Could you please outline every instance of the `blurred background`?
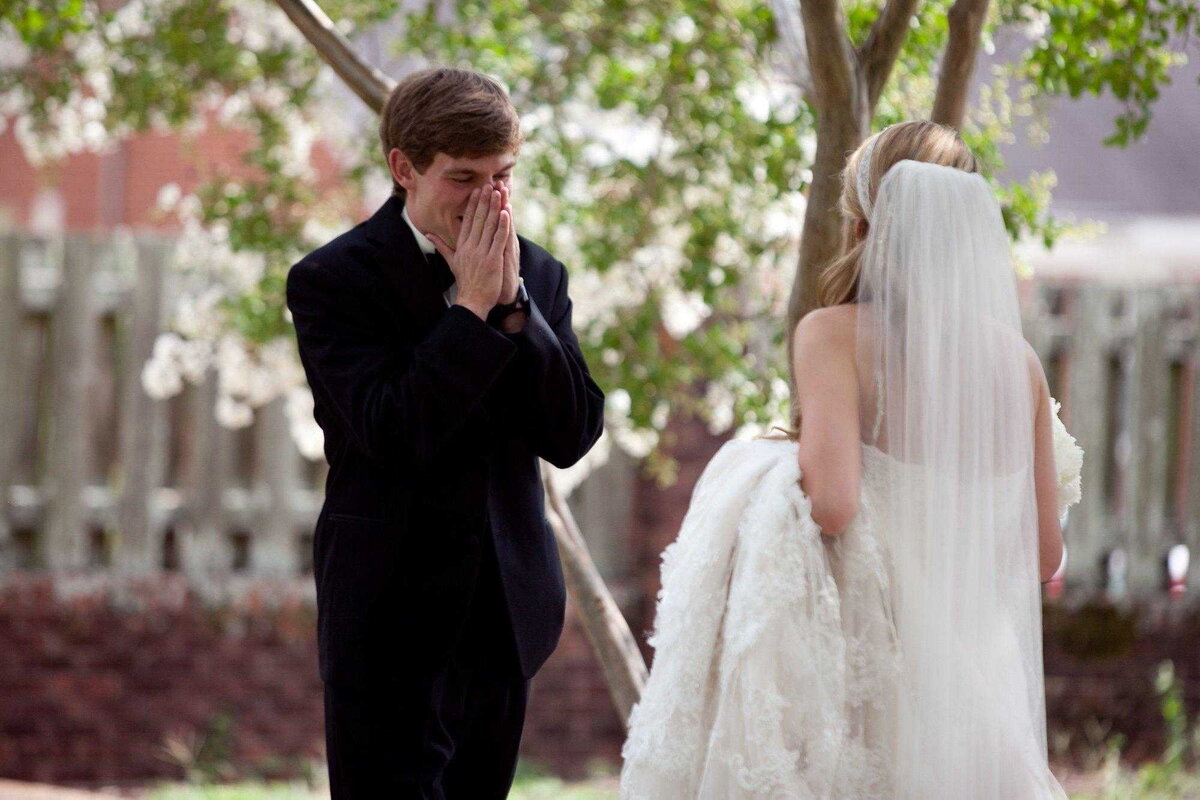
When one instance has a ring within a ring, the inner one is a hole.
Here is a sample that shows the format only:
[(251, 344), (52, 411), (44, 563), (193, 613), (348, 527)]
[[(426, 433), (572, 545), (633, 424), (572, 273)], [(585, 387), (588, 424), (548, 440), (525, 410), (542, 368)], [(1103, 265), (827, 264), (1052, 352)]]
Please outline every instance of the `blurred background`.
[[(324, 776), (321, 686), (317, 671), (310, 547), (327, 469), (282, 297), (282, 277), (299, 256), (367, 217), (391, 191), (371, 109), (323, 61), (278, 3), (8, 2), (0, 8), (0, 797), (71, 797), (50, 785), (135, 797), (322, 797)], [(526, 129), (514, 203), (518, 228), (568, 264), (581, 343), (608, 399), (608, 435), (583, 465), (557, 475), (598, 569), (648, 658), (661, 550), (674, 539), (698, 474), (722, 442), (787, 422), (787, 300), (807, 268), (800, 250), (820, 140), (821, 99), (812, 82), (803, 3), (342, 3), (324, 5), (355, 52), (394, 80), (427, 63), (474, 65), (505, 81)], [(995, 183), (1013, 239), (1027, 337), (1040, 354), (1065, 424), (1084, 449), (1083, 498), (1066, 519), (1067, 567), (1045, 589), (1045, 666), (1052, 764), (1077, 797), (1199, 797), (1200, 612), (1190, 559), (1200, 542), (1200, 73), (1195, 55), (1200, 13), (1192, 2), (1129, 6), (1079, 1), (987, 4), (961, 127)], [(533, 684), (517, 796), (613, 798), (624, 726), (573, 607), (559, 649)], [(929, 115), (955, 8), (980, 3), (920, 2), (868, 126)], [(881, 9), (873, 2), (842, 2), (844, 36), (867, 42)]]

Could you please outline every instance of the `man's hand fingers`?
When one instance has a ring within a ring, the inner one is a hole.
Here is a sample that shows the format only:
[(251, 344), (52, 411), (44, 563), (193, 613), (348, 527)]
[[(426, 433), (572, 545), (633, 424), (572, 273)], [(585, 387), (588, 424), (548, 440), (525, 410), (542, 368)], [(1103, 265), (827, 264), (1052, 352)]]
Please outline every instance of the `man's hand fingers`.
[(491, 237), (493, 237), (499, 223), (499, 217), (501, 209), (501, 200), (500, 193), (489, 188), (487, 191), (488, 196), (487, 207), (487, 213), (484, 227), (481, 233), (483, 238), (481, 242), (481, 246), (490, 246)]
[(485, 249), (489, 246), (491, 230), (488, 226), (488, 217), (491, 211), (493, 189), (489, 186), (484, 186), (477, 190), (479, 194), (479, 198), (472, 223), (470, 240), (473, 247)]
[(497, 226), (490, 244), (489, 255), (489, 259), (502, 259), (506, 245), (507, 246), (511, 228), (511, 218), (509, 214), (506, 210), (498, 211)]
[(511, 204), (511, 195), (508, 185), (501, 184), (500, 190), (501, 200), (501, 208), (508, 212), (510, 220), (509, 231), (510, 229), (510, 238), (515, 241), (516, 231), (515, 221)]
[(449, 265), (453, 264), (453, 258), (455, 250), (448, 245), (440, 236), (435, 233), (427, 233), (426, 236), (434, 245), (437, 250), (446, 260)]
[(482, 189), (477, 188), (472, 191), (465, 211), (458, 242), (460, 247), (478, 238), (477, 221), (483, 195)]

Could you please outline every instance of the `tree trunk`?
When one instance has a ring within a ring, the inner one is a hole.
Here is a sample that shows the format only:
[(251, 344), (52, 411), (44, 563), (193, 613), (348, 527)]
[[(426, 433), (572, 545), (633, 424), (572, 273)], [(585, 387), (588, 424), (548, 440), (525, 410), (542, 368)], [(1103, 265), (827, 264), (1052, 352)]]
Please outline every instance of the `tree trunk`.
[[(800, 4), (810, 62), (813, 90), (813, 102), (817, 116), (817, 145), (804, 220), (798, 266), (789, 300), (786, 321), (789, 373), (792, 368), (792, 332), (801, 317), (817, 305), (817, 286), (820, 270), (842, 251), (842, 222), (838, 204), (842, 188), (841, 174), (847, 155), (855, 149), (869, 131), (871, 106), (868, 81), (853, 47), (846, 34), (840, 5), (832, 0), (801, 0)], [(791, 374), (794, 420), (796, 376)]]
[(649, 674), (633, 634), (596, 568), (567, 504), (558, 491), (552, 475), (544, 468), (543, 478), (548, 504), (547, 515), (557, 541), (567, 586), (583, 627), (600, 663), (616, 709), (627, 728), (630, 711), (640, 698)]
[(957, 0), (948, 12), (948, 39), (942, 62), (931, 120), (958, 129), (963, 125), (971, 78), (980, 43), (982, 30), (987, 14), (988, 0)]
[[(557, 490), (552, 475), (544, 472), (543, 477), (548, 503), (548, 518), (558, 544), (565, 580), (581, 622), (601, 665), (614, 705), (626, 727), (631, 708), (639, 699), (647, 677), (647, 669), (633, 634), (594, 564), (566, 503)], [(325, 60), (362, 100), (377, 112), (381, 111), (394, 83), (381, 72), (362, 61), (313, 0), (275, 0)]]

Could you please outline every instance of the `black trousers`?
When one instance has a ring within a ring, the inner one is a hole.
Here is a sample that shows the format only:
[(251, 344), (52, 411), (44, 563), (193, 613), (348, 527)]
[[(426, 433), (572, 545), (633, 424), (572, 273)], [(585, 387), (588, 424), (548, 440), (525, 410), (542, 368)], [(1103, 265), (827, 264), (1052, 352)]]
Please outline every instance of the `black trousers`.
[(485, 562), (463, 633), (447, 664), (436, 670), (404, 669), (408, 677), (365, 691), (361, 688), (325, 684), (325, 726), (331, 800), (504, 800), (514, 777), (527, 700), (529, 683), (521, 675), (493, 555)]

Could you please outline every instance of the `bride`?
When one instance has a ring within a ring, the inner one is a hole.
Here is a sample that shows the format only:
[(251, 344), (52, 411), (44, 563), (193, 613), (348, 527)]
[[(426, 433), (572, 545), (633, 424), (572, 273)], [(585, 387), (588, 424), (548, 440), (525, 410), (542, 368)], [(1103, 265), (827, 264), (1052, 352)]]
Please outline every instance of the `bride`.
[(697, 485), (678, 539), (664, 553), (650, 680), (631, 717), (619, 792), (625, 800), (743, 799), (1038, 800), (1066, 797), (1047, 766), (1039, 582), (1050, 578), (1062, 558), (1052, 426), (1055, 416), (1041, 364), (1021, 334), (1014, 274), (1001, 212), (970, 151), (954, 131), (929, 121), (896, 124), (869, 138), (848, 160), (842, 206), (856, 244), (822, 274), (822, 308), (807, 315), (793, 332), (798, 436), (727, 443), (714, 457)]

